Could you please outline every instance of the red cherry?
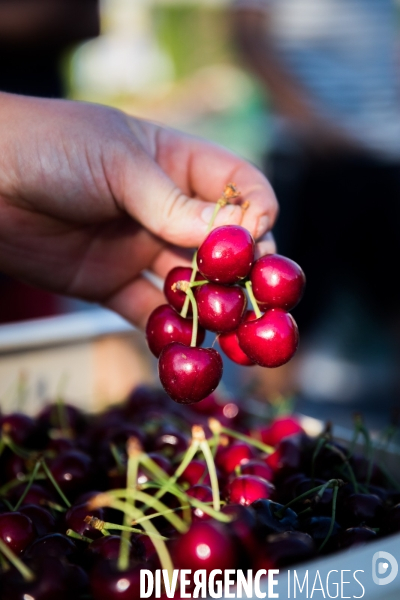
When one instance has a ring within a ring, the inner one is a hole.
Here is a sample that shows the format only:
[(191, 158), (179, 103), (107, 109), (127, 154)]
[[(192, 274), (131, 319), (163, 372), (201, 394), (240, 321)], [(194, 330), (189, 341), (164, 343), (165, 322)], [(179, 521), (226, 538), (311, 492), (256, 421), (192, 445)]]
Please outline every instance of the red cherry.
[(206, 238), (198, 249), (197, 256), (197, 262), (199, 270), (205, 279), (216, 282), (226, 284), (233, 284), (238, 282), (247, 276), (250, 270), (254, 257), (254, 241), (250, 233), (242, 227), (234, 225), (228, 225), (215, 228)]
[(191, 486), (202, 483), (206, 484), (210, 484), (210, 478), (208, 472), (207, 466), (205, 462), (198, 459), (193, 459), (186, 468), (183, 473), (179, 480), (180, 483), (187, 483)]
[(164, 348), (160, 356), (158, 368), (160, 380), (165, 390), (173, 400), (179, 403), (188, 404), (200, 401), (211, 393), (218, 385), (222, 376), (223, 368), (222, 360), (218, 352), (211, 348), (205, 348), (189, 347), (177, 342), (173, 342)]
[(239, 286), (229, 287), (214, 283), (209, 283), (203, 285), (197, 289), (195, 294), (198, 308), (199, 324), (208, 330), (215, 332), (227, 332), (237, 328), (242, 320), (244, 312), (246, 308), (247, 300), (244, 292)]
[[(186, 298), (186, 293), (180, 290), (173, 290), (172, 286), (179, 281), (190, 281), (192, 273), (192, 267), (180, 267), (180, 266), (172, 269), (167, 275), (164, 284), (164, 294), (168, 302), (177, 312), (181, 311)], [(189, 304), (187, 316), (191, 316), (192, 314), (191, 302)], [(197, 272), (195, 279), (196, 282), (204, 278)]]
[[(192, 334), (193, 321), (182, 317), (166, 303), (158, 307), (151, 313), (146, 326), (146, 336), (148, 345), (151, 351), (156, 357), (160, 356), (161, 352), (166, 345), (172, 342), (179, 342), (187, 346), (190, 346)], [(199, 345), (204, 341), (205, 331), (200, 327), (198, 328), (197, 343)]]
[(300, 433), (304, 431), (297, 419), (291, 416), (283, 416), (275, 419), (270, 426), (260, 429), (259, 432), (263, 443), (272, 446), (276, 446), (280, 440), (286, 437)]
[(105, 559), (98, 561), (92, 570), (90, 576), (91, 592), (95, 600), (130, 600), (134, 598), (140, 598), (140, 570), (146, 566), (142, 564), (134, 564), (124, 571), (118, 570), (115, 562)]
[(290, 259), (278, 254), (271, 254), (259, 258), (253, 265), (250, 275), (253, 288), (253, 292), (256, 299), (261, 304), (260, 309), (265, 310), (272, 308), (280, 308), (289, 311), (297, 305), (303, 294), (305, 283), (305, 277), (304, 273), (299, 265)]
[(268, 481), (272, 481), (274, 475), (273, 471), (266, 463), (261, 460), (256, 459), (252, 459), (240, 465), (240, 474), (245, 475), (256, 475), (265, 479)]
[(292, 316), (281, 309), (271, 309), (259, 318), (255, 320), (242, 323), (238, 329), (238, 338), (241, 349), (255, 362), (262, 366), (271, 368), (280, 366), (289, 361), (297, 350), (299, 338), (297, 326)]
[(198, 569), (204, 569), (208, 572), (214, 569), (219, 569), (223, 571), (230, 568), (235, 568), (236, 562), (236, 555), (233, 543), (226, 531), (213, 521), (197, 521), (192, 523), (191, 527), (187, 533), (179, 537), (173, 544), (171, 548), (171, 554), (175, 568), (184, 569), (191, 569), (192, 572)]
[[(186, 492), (187, 495), (205, 503), (211, 503), (213, 499), (212, 491), (210, 487), (206, 485), (197, 484), (189, 488)], [(193, 521), (202, 520), (209, 520), (211, 517), (200, 508), (193, 508)]]
[(255, 456), (254, 447), (242, 441), (235, 441), (228, 447), (219, 449), (216, 458), (216, 462), (223, 472), (227, 474), (232, 473), (236, 467), (247, 462)]
[(0, 417), (0, 433), (3, 433), (7, 435), (17, 444), (22, 446), (33, 433), (35, 429), (35, 423), (32, 418), (24, 414), (15, 412)]
[[(238, 332), (236, 328), (234, 331), (222, 333), (218, 336), (218, 341), (223, 352), (235, 363), (245, 366), (251, 366), (255, 364), (240, 347), (238, 337)], [(250, 321), (257, 319), (256, 315), (253, 311), (247, 310), (242, 322)]]
[(19, 512), (5, 512), (0, 515), (0, 539), (14, 552), (18, 554), (22, 552), (35, 538), (35, 532), (33, 524), (29, 517)]
[(275, 490), (275, 486), (261, 477), (254, 475), (242, 475), (233, 479), (228, 485), (227, 491), (230, 503), (235, 503), (244, 505), (248, 505), (262, 498), (267, 499), (271, 498), (274, 494)]

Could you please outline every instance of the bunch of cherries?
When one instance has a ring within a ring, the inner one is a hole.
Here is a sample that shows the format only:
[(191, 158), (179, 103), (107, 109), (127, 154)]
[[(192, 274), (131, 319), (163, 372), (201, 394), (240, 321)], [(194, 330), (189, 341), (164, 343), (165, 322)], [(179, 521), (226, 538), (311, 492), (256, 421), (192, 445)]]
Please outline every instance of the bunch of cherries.
[[(221, 349), (230, 359), (239, 364), (248, 366), (256, 364), (271, 368), (280, 366), (289, 361), (297, 350), (299, 338), (297, 326), (289, 311), (295, 307), (302, 297), (305, 284), (305, 276), (300, 266), (290, 259), (277, 254), (270, 254), (254, 260), (255, 244), (251, 235), (245, 228), (235, 225), (221, 226), (211, 230), (216, 215), (220, 207), (239, 194), (234, 184), (228, 184), (222, 197), (217, 203), (209, 228), (210, 232), (195, 254), (192, 267), (176, 267), (169, 272), (165, 280), (164, 291), (168, 303), (157, 307), (149, 317), (146, 329), (146, 336), (150, 350), (159, 360), (159, 377), (164, 388), (171, 398), (179, 403), (191, 404), (202, 400), (216, 389), (222, 377), (223, 363), (219, 352), (213, 348), (199, 348), (204, 340), (206, 330), (217, 333)], [(253, 310), (247, 310), (247, 299), (245, 289), (251, 302)]]
[[(367, 431), (358, 418), (354, 435), (364, 437), (370, 447), (364, 456), (356, 453), (354, 444), (347, 448), (335, 441), (328, 426), (317, 438), (308, 437), (296, 417), (282, 416), (260, 423), (247, 410), (246, 403), (212, 394), (200, 403), (189, 406), (174, 404), (162, 390), (140, 387), (123, 403), (97, 415), (86, 415), (77, 408), (59, 402), (45, 407), (35, 420), (18, 412), (0, 416), (0, 593), (2, 600), (135, 600), (140, 597), (140, 570), (205, 569), (208, 573), (215, 569), (277, 569), (400, 530), (400, 490), (382, 465), (375, 461)], [(180, 598), (179, 589), (173, 597)]]

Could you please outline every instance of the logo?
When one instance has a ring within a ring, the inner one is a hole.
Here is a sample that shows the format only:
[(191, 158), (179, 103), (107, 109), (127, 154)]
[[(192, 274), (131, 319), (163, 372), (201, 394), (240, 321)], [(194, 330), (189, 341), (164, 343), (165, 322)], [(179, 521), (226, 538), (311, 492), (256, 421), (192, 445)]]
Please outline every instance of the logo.
[[(394, 556), (387, 552), (381, 551), (377, 551), (374, 555), (372, 559), (372, 577), (375, 584), (380, 585), (386, 585), (392, 582), (396, 577), (398, 573), (398, 563)], [(384, 575), (388, 572), (389, 564), (391, 568), (389, 572), (386, 576), (382, 577)]]

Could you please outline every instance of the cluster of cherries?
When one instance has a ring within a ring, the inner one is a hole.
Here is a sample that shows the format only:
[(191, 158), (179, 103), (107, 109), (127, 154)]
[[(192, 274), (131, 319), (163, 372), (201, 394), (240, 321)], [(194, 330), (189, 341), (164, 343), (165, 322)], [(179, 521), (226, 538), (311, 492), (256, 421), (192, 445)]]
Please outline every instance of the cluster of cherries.
[[(179, 403), (190, 404), (202, 400), (216, 389), (222, 377), (223, 363), (219, 352), (213, 348), (199, 348), (204, 340), (206, 330), (217, 333), (221, 349), (230, 359), (239, 364), (248, 366), (256, 364), (269, 368), (281, 366), (290, 360), (297, 350), (299, 337), (297, 325), (288, 311), (294, 308), (302, 297), (306, 279), (301, 268), (294, 261), (277, 254), (270, 254), (254, 260), (255, 244), (251, 234), (241, 226), (229, 225), (215, 228), (207, 236), (195, 254), (192, 267), (174, 267), (165, 278), (164, 291), (168, 303), (157, 307), (147, 320), (146, 335), (150, 350), (159, 360), (159, 377), (164, 388), (171, 398)], [(220, 207), (239, 194), (233, 184), (229, 184), (217, 204), (210, 228)], [(247, 310), (246, 289), (254, 310)]]
[[(174, 404), (161, 389), (137, 388), (123, 404), (112, 407), (102, 414), (87, 416), (75, 407), (58, 402), (45, 408), (36, 419), (17, 413), (0, 416), (0, 587), (2, 600), (132, 600), (140, 597), (140, 570), (175, 569), (207, 570), (284, 568), (315, 556), (365, 542), (400, 529), (400, 491), (383, 466), (374, 461), (372, 452), (360, 455), (333, 440), (329, 426), (317, 439), (307, 436), (297, 419), (288, 415), (255, 425), (244, 403), (212, 394), (200, 403), (189, 406)], [(360, 418), (354, 433), (371, 443)]]

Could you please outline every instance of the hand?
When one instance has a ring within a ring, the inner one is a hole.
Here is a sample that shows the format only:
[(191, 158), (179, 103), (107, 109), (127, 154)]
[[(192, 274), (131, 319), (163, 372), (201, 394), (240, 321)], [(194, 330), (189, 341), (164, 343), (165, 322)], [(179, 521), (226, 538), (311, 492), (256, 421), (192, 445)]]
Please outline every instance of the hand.
[(259, 240), (258, 252), (262, 254), (276, 250), (269, 231), (276, 217), (277, 203), (270, 185), (256, 168), (225, 150), (206, 141), (166, 128), (130, 117), (116, 110), (95, 105), (65, 101), (34, 99), (0, 93), (0, 270), (38, 286), (60, 293), (95, 301), (115, 310), (132, 322), (143, 326), (152, 309), (165, 301), (162, 294), (142, 273), (145, 268), (162, 277), (174, 266), (188, 263), (189, 256), (184, 249), (197, 247), (204, 239), (214, 204), (228, 182), (234, 181), (250, 205), (245, 214), (238, 205), (228, 205), (220, 210), (215, 225), (241, 223)]

